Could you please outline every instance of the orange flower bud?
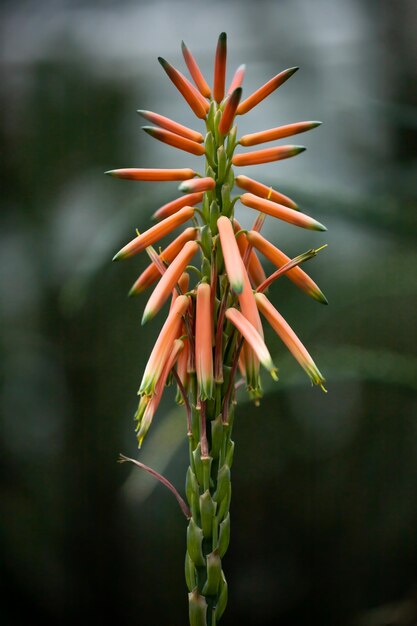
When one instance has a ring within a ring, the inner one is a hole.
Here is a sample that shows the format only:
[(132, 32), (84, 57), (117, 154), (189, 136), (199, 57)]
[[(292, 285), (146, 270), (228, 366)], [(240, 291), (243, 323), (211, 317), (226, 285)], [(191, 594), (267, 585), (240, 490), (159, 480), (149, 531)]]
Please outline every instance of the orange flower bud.
[(201, 178), (196, 178), (185, 181), (179, 185), (179, 190), (187, 192), (198, 192), (210, 190), (214, 189), (216, 184), (214, 179), (210, 177), (205, 177)]
[(219, 131), (222, 135), (226, 135), (229, 131), (232, 125), (241, 96), (242, 92), (242, 88), (238, 87), (233, 92), (228, 98), (225, 105), (219, 124)]
[(231, 221), (226, 216), (221, 216), (217, 221), (217, 223), (226, 271), (230, 285), (234, 293), (241, 294), (244, 286), (244, 275), (246, 272), (241, 259), (239, 249), (236, 240)]
[(215, 58), (214, 77), (213, 94), (214, 100), (219, 104), (223, 99), (225, 91), (226, 64), (227, 50), (227, 37), (225, 32), (220, 34), (217, 45)]
[(228, 90), (228, 95), (229, 95), (237, 88), (242, 86), (245, 74), (246, 68), (247, 67), (243, 64), (239, 66), (234, 75), (232, 81)]
[(205, 80), (199, 67), (195, 59), (187, 47), (183, 40), (182, 42), (182, 50), (184, 59), (190, 73), (197, 87), (202, 95), (207, 98), (210, 98), (211, 94), (210, 88)]
[(210, 285), (206, 283), (200, 283), (197, 288), (196, 309), (195, 351), (195, 362), (197, 379), (199, 386), (200, 399), (204, 400), (212, 398), (213, 394), (213, 323), (211, 301), (211, 292)]
[(246, 113), (263, 100), (287, 80), (300, 68), (294, 67), (283, 71), (271, 79), (242, 102), (238, 107), (237, 114), (242, 115)]
[(317, 121), (308, 121), (304, 122), (301, 122), (290, 124), (267, 130), (242, 136), (238, 143), (244, 146), (251, 146), (266, 142), (272, 141), (302, 133), (321, 125), (321, 122)]
[(198, 156), (205, 154), (205, 148), (202, 144), (186, 138), (165, 129), (149, 126), (144, 126), (143, 129), (146, 133), (162, 142), (195, 155)]
[(208, 103), (188, 80), (185, 76), (170, 64), (163, 58), (159, 57), (158, 59), (161, 65), (173, 83), (175, 85), (194, 112), (197, 117), (204, 120), (209, 107)]
[(240, 200), (244, 205), (272, 216), (287, 222), (304, 228), (321, 231), (327, 231), (326, 227), (307, 215), (284, 206), (259, 197), (249, 193), (245, 193), (240, 198)]
[(264, 198), (296, 210), (298, 206), (293, 200), (281, 193), (261, 183), (243, 175), (239, 175), (234, 179), (237, 186), (262, 198)]
[(191, 168), (173, 169), (139, 168), (123, 168), (105, 172), (105, 174), (118, 178), (139, 181), (170, 181), (185, 180), (193, 178), (196, 174)]
[(159, 114), (145, 110), (139, 110), (136, 112), (152, 123), (160, 127), (198, 143), (204, 143), (204, 138), (202, 134)]
[(185, 206), (194, 206), (202, 201), (204, 193), (200, 192), (198, 193), (188, 194), (180, 197), (166, 204), (161, 207), (154, 213), (152, 217), (159, 220), (167, 217), (173, 214)]
[[(249, 255), (248, 266), (247, 265), (248, 273), (252, 284), (255, 288), (267, 278), (261, 264), (255, 252), (251, 250)], [(248, 245), (247, 240), (244, 233), (242, 231), (236, 238), (238, 246), (242, 259), (244, 258)], [(238, 221), (234, 218), (233, 223), (233, 228), (235, 233), (242, 229)]]
[(237, 166), (244, 166), (261, 164), (289, 158), (297, 155), (306, 150), (305, 147), (299, 146), (287, 145), (285, 146), (280, 146), (246, 153), (233, 155), (232, 163)]

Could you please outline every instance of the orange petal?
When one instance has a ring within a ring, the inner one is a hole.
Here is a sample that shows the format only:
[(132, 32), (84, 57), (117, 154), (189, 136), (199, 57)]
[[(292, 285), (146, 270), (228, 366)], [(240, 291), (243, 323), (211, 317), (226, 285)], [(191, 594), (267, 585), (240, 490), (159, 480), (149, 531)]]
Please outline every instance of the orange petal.
[(232, 81), (228, 90), (228, 95), (229, 95), (237, 88), (242, 86), (245, 74), (246, 68), (244, 64), (239, 66), (234, 75)]
[(213, 397), (213, 325), (211, 301), (211, 292), (210, 285), (206, 283), (200, 283), (197, 289), (196, 308), (195, 352), (195, 362), (197, 379), (199, 386), (200, 399), (205, 400)]
[(157, 241), (180, 225), (192, 218), (194, 214), (194, 209), (188, 206), (183, 208), (176, 213), (168, 217), (141, 234), (126, 245), (113, 258), (114, 261), (124, 259), (132, 256), (143, 250)]
[(298, 209), (298, 205), (293, 200), (281, 193), (275, 190), (244, 175), (238, 175), (235, 179), (235, 183), (241, 188), (263, 198), (276, 202), (293, 209)]
[(160, 127), (198, 143), (204, 143), (204, 138), (202, 134), (159, 114), (145, 110), (138, 110), (137, 112), (144, 118)]
[(285, 70), (275, 76), (252, 94), (239, 105), (237, 112), (237, 114), (244, 114), (251, 110), (255, 106), (263, 100), (293, 75), (299, 68), (296, 67)]
[[(256, 287), (262, 283), (267, 278), (261, 264), (255, 252), (251, 250), (247, 267), (250, 279), (253, 286)], [(248, 245), (247, 240), (244, 233), (242, 231), (236, 238), (239, 249), (242, 259), (244, 258)], [(236, 233), (242, 229), (238, 221), (234, 218), (233, 223), (234, 232)]]
[(194, 112), (199, 119), (205, 119), (209, 107), (208, 103), (192, 84), (181, 73), (164, 59), (160, 57), (158, 59), (163, 68), (173, 83), (175, 85)]
[(199, 67), (195, 59), (188, 48), (182, 40), (182, 50), (184, 59), (190, 73), (197, 87), (202, 95), (207, 98), (211, 98), (211, 92), (210, 88), (205, 80)]
[(177, 212), (177, 211), (185, 206), (194, 206), (202, 201), (204, 193), (200, 192), (198, 193), (188, 194), (180, 197), (166, 204), (161, 207), (154, 213), (152, 217), (159, 220), (167, 217)]
[(219, 130), (222, 135), (226, 135), (229, 131), (232, 125), (241, 96), (242, 92), (242, 88), (238, 87), (233, 92), (227, 99), (219, 124)]
[(240, 200), (244, 205), (262, 212), (292, 224), (309, 229), (323, 231), (327, 231), (326, 227), (307, 215), (284, 206), (259, 197), (249, 193), (245, 193), (240, 198)]
[(222, 216), (217, 221), (218, 228), (225, 266), (226, 272), (232, 291), (237, 294), (241, 294), (244, 287), (244, 276), (246, 272), (241, 259), (232, 224), (229, 218)]
[(162, 142), (195, 155), (198, 156), (205, 154), (205, 147), (201, 144), (176, 134), (168, 130), (150, 126), (144, 126), (143, 129), (146, 133)]
[(157, 286), (150, 297), (144, 311), (142, 319), (142, 325), (154, 317), (164, 304), (171, 294), (171, 292), (185, 268), (199, 248), (198, 244), (194, 241), (188, 241), (163, 274)]
[(187, 168), (178, 169), (134, 168), (123, 168), (105, 172), (105, 174), (118, 178), (139, 181), (169, 181), (186, 180), (194, 177), (196, 174), (193, 169)]
[(272, 141), (302, 133), (319, 126), (322, 122), (314, 121), (308, 121), (304, 122), (300, 122), (286, 125), (255, 133), (242, 136), (238, 142), (243, 146), (251, 146), (266, 142)]
[[(159, 258), (169, 264), (178, 254), (186, 242), (194, 239), (197, 237), (198, 229), (190, 227), (186, 229), (160, 253)], [(151, 263), (142, 273), (136, 281), (129, 292), (129, 296), (137, 295), (153, 284), (160, 278), (161, 274), (155, 263)]]
[(242, 166), (262, 164), (292, 157), (297, 155), (306, 150), (305, 147), (299, 146), (287, 145), (240, 154), (233, 155), (232, 163), (237, 166)]
[(214, 100), (219, 104), (223, 99), (225, 91), (226, 66), (227, 48), (227, 37), (226, 33), (222, 32), (219, 37), (215, 57), (214, 77), (213, 94)]

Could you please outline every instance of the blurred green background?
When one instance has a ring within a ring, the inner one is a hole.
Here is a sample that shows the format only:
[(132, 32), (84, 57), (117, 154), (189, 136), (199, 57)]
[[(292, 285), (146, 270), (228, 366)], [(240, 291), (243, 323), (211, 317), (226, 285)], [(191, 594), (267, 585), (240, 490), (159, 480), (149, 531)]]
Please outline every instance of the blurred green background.
[[(182, 491), (187, 459), (184, 415), (174, 407), (168, 391), (141, 452), (137, 452), (132, 419), (139, 379), (162, 319), (160, 315), (143, 330), (139, 325), (146, 298), (127, 300), (126, 293), (148, 260), (142, 255), (122, 264), (111, 264), (112, 255), (134, 235), (135, 227), (145, 229), (154, 210), (177, 195), (176, 184), (125, 183), (103, 176), (104, 170), (127, 166), (196, 167), (197, 158), (156, 143), (142, 132), (135, 109), (151, 109), (203, 130), (155, 60), (159, 54), (181, 68), (180, 41), (185, 39), (210, 81), (217, 35), (224, 29), (229, 37), (228, 81), (238, 64), (247, 63), (246, 95), (287, 66), (302, 67), (292, 79), (239, 122), (241, 134), (304, 119), (323, 119), (323, 127), (294, 139), (309, 149), (296, 159), (243, 171), (293, 197), (304, 210), (328, 226), (328, 234), (303, 231), (267, 219), (265, 233), (291, 256), (326, 242), (330, 246), (306, 267), (330, 300), (324, 308), (282, 280), (270, 290), (274, 302), (308, 347), (328, 382), (327, 396), (314, 387), (271, 332), (266, 335), (281, 372), (279, 384), (265, 383), (266, 395), (261, 407), (255, 410), (240, 391), (234, 438), (236, 442), (231, 546), (224, 562), (231, 593), (224, 625), (412, 626), (417, 623), (417, 158), (417, 7), (415, 1), (301, 0), (243, 2), (37, 0), (1, 2), (1, 96), (2, 208), (0, 216), (0, 367), (1, 419), (0, 462), (1, 622), (6, 626), (93, 623), (186, 624), (187, 605), (183, 569), (186, 524), (173, 497), (146, 475), (115, 463), (121, 451), (163, 471)], [(238, 217), (249, 226), (251, 215), (240, 207)]]

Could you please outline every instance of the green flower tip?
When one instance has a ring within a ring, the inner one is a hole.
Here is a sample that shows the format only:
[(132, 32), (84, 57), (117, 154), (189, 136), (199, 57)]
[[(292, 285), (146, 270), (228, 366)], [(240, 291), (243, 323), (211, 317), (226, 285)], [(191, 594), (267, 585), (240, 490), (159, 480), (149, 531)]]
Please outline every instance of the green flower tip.
[(292, 151), (291, 149), (292, 155), (296, 155), (301, 153), (305, 151), (306, 149), (306, 147), (302, 146), (298, 146), (294, 145), (293, 147), (292, 145)]

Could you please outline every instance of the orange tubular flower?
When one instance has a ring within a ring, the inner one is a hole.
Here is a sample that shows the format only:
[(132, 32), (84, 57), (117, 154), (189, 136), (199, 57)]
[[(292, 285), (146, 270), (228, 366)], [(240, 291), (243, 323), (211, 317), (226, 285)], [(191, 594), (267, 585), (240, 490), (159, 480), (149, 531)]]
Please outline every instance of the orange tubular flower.
[(298, 209), (298, 205), (293, 200), (281, 193), (275, 190), (244, 175), (238, 175), (235, 179), (235, 183), (241, 188), (262, 198), (270, 200), (296, 210)]
[(165, 129), (149, 126), (143, 126), (142, 128), (146, 133), (162, 142), (195, 155), (200, 156), (205, 153), (205, 148), (202, 144), (186, 138)]
[(186, 78), (163, 58), (159, 56), (158, 60), (170, 79), (180, 92), (198, 118), (204, 119), (209, 107), (208, 103)]
[(278, 380), (276, 375), (277, 369), (274, 365), (270, 354), (262, 338), (252, 324), (235, 308), (230, 308), (226, 310), (225, 317), (229, 319), (245, 339), (257, 355), (257, 357), (262, 364), (271, 374), (274, 379)]
[(198, 65), (190, 51), (187, 47), (183, 40), (181, 45), (184, 59), (190, 73), (197, 87), (202, 95), (207, 98), (211, 98), (211, 92), (210, 88), (204, 78)]
[(236, 110), (240, 100), (242, 92), (242, 87), (237, 87), (228, 98), (225, 105), (219, 124), (219, 130), (222, 135), (226, 135), (230, 131), (236, 112)]
[(196, 174), (191, 168), (173, 169), (166, 169), (130, 168), (124, 168), (122, 169), (110, 170), (104, 173), (117, 178), (139, 181), (173, 181), (192, 179)]
[(190, 206), (192, 207), (201, 202), (203, 198), (203, 192), (184, 195), (164, 205), (157, 210), (153, 215), (153, 219), (163, 219), (177, 212), (177, 211), (185, 206)]
[(166, 381), (169, 375), (184, 347), (183, 341), (176, 339), (173, 343), (171, 352), (169, 352), (160, 377), (156, 385), (154, 394), (147, 402), (146, 398), (146, 406), (144, 410), (143, 415), (140, 419), (138, 433), (137, 432), (138, 447), (140, 448), (147, 433), (152, 423), (153, 418), (161, 399)]
[(204, 177), (202, 178), (197, 178), (190, 180), (185, 181), (179, 185), (178, 190), (191, 193), (211, 190), (215, 188), (216, 183), (214, 179), (210, 177)]
[[(186, 242), (193, 240), (197, 237), (197, 228), (190, 227), (186, 229), (158, 255), (162, 262), (171, 263), (172, 261), (178, 254)], [(161, 274), (155, 263), (151, 263), (141, 274), (136, 281), (129, 292), (129, 296), (138, 295), (153, 284), (160, 278)]]
[(182, 324), (182, 317), (186, 312), (189, 306), (190, 301), (188, 296), (181, 295), (176, 298), (175, 302), (162, 328), (152, 351), (146, 367), (138, 393), (142, 395), (151, 395), (154, 393), (155, 385), (161, 374), (163, 367), (167, 360), (167, 356), (172, 349), (172, 345), (174, 341), (179, 335)]
[(292, 157), (297, 155), (304, 151), (306, 147), (289, 145), (270, 148), (247, 153), (234, 155), (232, 163), (237, 166), (242, 166), (262, 164)]
[(138, 110), (137, 113), (152, 123), (160, 127), (198, 143), (204, 143), (204, 138), (202, 134), (159, 114), (145, 110)]
[[(250, 244), (258, 250), (272, 263), (279, 268), (292, 260), (267, 240), (259, 233), (253, 230), (246, 233), (246, 237)], [(315, 282), (299, 267), (295, 267), (284, 274), (296, 285), (308, 295), (320, 302), (326, 304), (328, 303), (326, 298)], [(264, 281), (261, 281), (257, 284), (260, 284)]]
[(213, 94), (214, 100), (219, 104), (223, 99), (225, 91), (226, 66), (227, 50), (227, 37), (225, 32), (220, 34), (218, 41), (215, 58), (214, 77)]
[(189, 285), (189, 273), (185, 272), (181, 274), (181, 275), (178, 281), (177, 286), (176, 284), (172, 291), (172, 296), (171, 300), (170, 309), (171, 310), (176, 300), (179, 295), (184, 295), (188, 291)]
[(271, 141), (302, 133), (321, 125), (321, 122), (317, 121), (308, 121), (304, 122), (300, 122), (286, 125), (256, 133), (244, 135), (240, 139), (238, 143), (243, 146), (251, 146)]
[(268, 96), (291, 77), (299, 68), (297, 67), (293, 67), (285, 70), (275, 76), (252, 94), (239, 105), (237, 112), (238, 115), (242, 115), (248, 112)]
[(241, 294), (244, 286), (244, 277), (245, 271), (241, 259), (239, 250), (231, 222), (227, 217), (223, 216), (217, 220), (217, 224), (226, 271), (231, 288), (235, 294)]
[(259, 197), (249, 193), (245, 193), (240, 198), (240, 200), (244, 205), (262, 212), (292, 224), (308, 229), (322, 231), (327, 231), (326, 227), (307, 215), (284, 206)]
[(174, 286), (178, 281), (185, 268), (199, 248), (198, 244), (194, 241), (188, 241), (184, 246), (177, 256), (168, 267), (162, 276), (157, 286), (149, 299), (142, 317), (142, 325), (154, 317), (164, 304), (169, 297)]
[[(255, 288), (267, 278), (261, 264), (255, 252), (252, 249), (250, 252), (247, 269), (252, 284)], [(242, 259), (244, 258), (248, 245), (247, 240), (243, 232), (236, 237), (236, 239)], [(241, 226), (235, 218), (233, 221), (233, 227), (235, 234), (241, 230)]]
[(199, 389), (200, 400), (205, 400), (213, 397), (213, 320), (211, 302), (211, 292), (210, 285), (206, 283), (200, 283), (197, 289), (196, 306), (195, 357), (196, 372)]
[(142, 251), (149, 246), (154, 244), (154, 243), (177, 227), (190, 219), (194, 216), (194, 209), (191, 207), (185, 207), (176, 213), (168, 217), (138, 236), (121, 249), (113, 258), (113, 261), (121, 260), (132, 256)]
[(228, 91), (228, 95), (229, 95), (236, 89), (242, 86), (245, 74), (246, 68), (247, 67), (243, 64), (239, 66), (234, 75)]
[(278, 335), (309, 376), (312, 382), (323, 387), (325, 380), (318, 369), (310, 355), (297, 336), (285, 320), (270, 302), (264, 294), (254, 294), (258, 307)]

